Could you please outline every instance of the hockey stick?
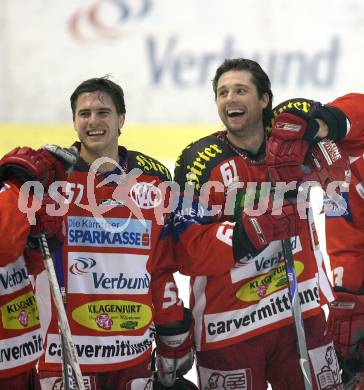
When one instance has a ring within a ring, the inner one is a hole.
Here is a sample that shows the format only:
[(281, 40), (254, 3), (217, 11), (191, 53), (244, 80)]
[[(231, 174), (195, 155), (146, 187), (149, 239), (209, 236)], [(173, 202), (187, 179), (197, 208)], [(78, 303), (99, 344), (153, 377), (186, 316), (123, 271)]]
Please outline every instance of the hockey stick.
[(303, 376), (305, 388), (307, 390), (312, 390), (312, 380), (307, 346), (302, 316), (301, 307), (299, 300), (297, 281), (292, 251), (292, 246), (289, 238), (282, 241), (284, 260), (286, 273), (288, 284), (288, 291), (292, 314), (294, 322), (298, 343), (298, 350), (300, 358), (300, 365)]
[(47, 272), (53, 299), (55, 303), (58, 317), (58, 325), (60, 334), (62, 350), (62, 364), (63, 382), (64, 390), (85, 390), (82, 375), (78, 361), (75, 347), (73, 341), (67, 317), (57, 279), (52, 259), (50, 253), (47, 240), (44, 233), (38, 238), (43, 255), (45, 268)]
[(364, 374), (362, 373), (358, 373), (347, 383), (344, 386), (344, 390), (364, 390)]

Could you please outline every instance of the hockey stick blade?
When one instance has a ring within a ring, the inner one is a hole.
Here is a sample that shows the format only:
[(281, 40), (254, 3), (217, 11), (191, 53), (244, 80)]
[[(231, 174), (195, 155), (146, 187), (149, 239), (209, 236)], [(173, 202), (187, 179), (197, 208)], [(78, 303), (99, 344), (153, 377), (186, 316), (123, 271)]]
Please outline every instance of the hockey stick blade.
[(60, 334), (62, 350), (62, 365), (64, 390), (85, 390), (81, 370), (78, 361), (75, 347), (73, 341), (64, 305), (58, 283), (52, 259), (49, 250), (47, 240), (44, 233), (39, 238), (40, 247), (41, 247), (44, 259), (44, 263), (57, 313), (58, 317), (58, 325)]

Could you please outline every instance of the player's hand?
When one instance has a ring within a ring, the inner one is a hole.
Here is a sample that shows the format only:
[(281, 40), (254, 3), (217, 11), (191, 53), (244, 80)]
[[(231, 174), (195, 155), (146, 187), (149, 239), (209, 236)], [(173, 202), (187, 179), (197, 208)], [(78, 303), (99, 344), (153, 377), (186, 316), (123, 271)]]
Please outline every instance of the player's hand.
[(311, 146), (306, 156), (304, 163), (304, 168), (307, 173), (307, 180), (317, 183), (324, 191), (326, 191), (330, 183), (334, 182), (349, 185), (351, 175), (350, 172), (350, 164), (349, 159), (344, 149), (339, 143), (329, 139), (324, 139), (319, 142)]
[(79, 156), (79, 152), (75, 146), (71, 146), (70, 148), (64, 148), (57, 145), (51, 144), (47, 144), (42, 147), (42, 148), (52, 154), (62, 165), (65, 170), (67, 175), (69, 175), (77, 161)]
[[(354, 291), (346, 289), (342, 287), (334, 287), (335, 300), (329, 303), (328, 332), (332, 337), (336, 352), (341, 363), (342, 373), (342, 378), (346, 384), (356, 375), (363, 372), (364, 362), (364, 347), (363, 328), (364, 306), (364, 297), (363, 290)], [(355, 387), (355, 389), (360, 389), (363, 387)]]
[(67, 177), (66, 171), (70, 165), (75, 163), (77, 159), (76, 155), (66, 152), (61, 154), (59, 150), (66, 150), (58, 147), (35, 150), (28, 147), (18, 147), (5, 155), (0, 161), (0, 180), (4, 181), (6, 179), (18, 181), (21, 184), (28, 180), (35, 180), (41, 182), (47, 191), (49, 187), (54, 181), (65, 181)]
[(192, 367), (194, 362), (193, 341), (193, 322), (191, 313), (189, 309), (185, 308), (184, 322), (173, 327), (160, 326), (156, 325), (156, 342), (157, 348), (156, 352), (157, 372), (158, 382), (165, 386), (170, 387), (174, 385), (176, 378), (185, 375)]
[(56, 208), (57, 204), (46, 192), (43, 197), (41, 206), (35, 214), (36, 221), (35, 225), (31, 225), (28, 241), (28, 246), (34, 250), (38, 250), (39, 246), (38, 238), (44, 233), (47, 239), (50, 252), (54, 251), (61, 246), (64, 241), (65, 236), (63, 230), (63, 216), (59, 216), (53, 215), (51, 208)]
[(39, 237), (44, 233), (46, 237), (49, 251), (52, 253), (62, 245), (64, 241), (63, 224), (63, 216), (52, 216), (47, 207), (56, 205), (55, 201), (45, 192), (40, 209), (35, 214), (36, 224), (31, 226), (27, 241), (27, 245), (24, 251), (24, 257), (26, 262), (28, 273), (34, 275), (38, 274), (44, 270), (44, 259), (39, 242)]
[(281, 182), (302, 181), (309, 172), (305, 168), (303, 164), (311, 142), (312, 144), (319, 129), (319, 125), (317, 121), (309, 115), (302, 111), (294, 109), (289, 109), (284, 112), (277, 115), (273, 123), (272, 132), (267, 144), (267, 163), (269, 175), (272, 182)]
[[(263, 209), (260, 215), (251, 216), (245, 211), (242, 212), (240, 218), (235, 225), (234, 229), (233, 240), (234, 257), (238, 261), (248, 253), (255, 256), (268, 245), (271, 241), (282, 240), (295, 236), (300, 233), (301, 227), (300, 216), (298, 210), (297, 204), (288, 200), (284, 200), (283, 205), (275, 206), (270, 200), (267, 207)], [(255, 212), (254, 214), (259, 214)]]

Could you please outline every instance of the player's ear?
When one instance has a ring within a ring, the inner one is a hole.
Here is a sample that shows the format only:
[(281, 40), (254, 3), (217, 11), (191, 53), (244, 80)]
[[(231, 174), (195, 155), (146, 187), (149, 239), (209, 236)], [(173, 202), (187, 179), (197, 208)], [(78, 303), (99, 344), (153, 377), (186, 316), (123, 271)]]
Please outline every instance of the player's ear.
[(264, 92), (261, 99), (262, 103), (262, 109), (264, 109), (268, 106), (270, 97), (269, 98), (269, 94), (265, 92), (265, 94)]
[(76, 132), (77, 132), (76, 121), (75, 122), (75, 117), (73, 117), (73, 127)]
[(121, 132), (122, 131), (120, 131), (123, 126), (124, 126), (125, 118), (125, 114), (123, 113), (124, 114), (120, 114), (119, 117), (119, 136)]

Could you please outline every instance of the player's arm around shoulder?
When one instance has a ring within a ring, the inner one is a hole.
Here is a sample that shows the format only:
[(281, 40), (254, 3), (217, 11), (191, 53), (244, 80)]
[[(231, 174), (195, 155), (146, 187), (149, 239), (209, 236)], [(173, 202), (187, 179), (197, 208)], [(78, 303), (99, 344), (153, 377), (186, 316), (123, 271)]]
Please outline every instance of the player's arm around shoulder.
[(354, 157), (362, 155), (364, 148), (364, 94), (354, 93), (350, 93), (339, 97), (326, 105), (326, 106), (331, 108), (342, 114), (345, 121), (342, 125), (344, 132), (344, 137), (341, 142), (345, 150), (349, 156), (354, 156)]
[(220, 274), (229, 271), (235, 264), (232, 249), (232, 236), (235, 222), (219, 221), (212, 208), (208, 191), (204, 191), (204, 185), (208, 183), (214, 169), (224, 157), (224, 151), (218, 139), (213, 136), (208, 136), (187, 146), (176, 161), (174, 178), (181, 190), (173, 218), (173, 228), (176, 254), (180, 272), (191, 276)]

